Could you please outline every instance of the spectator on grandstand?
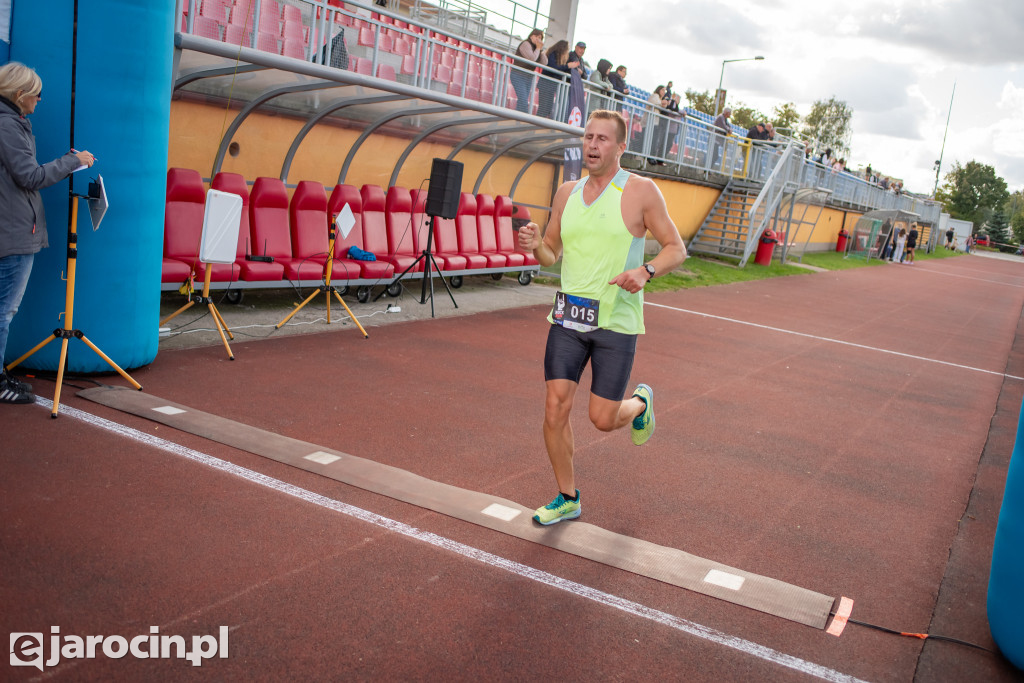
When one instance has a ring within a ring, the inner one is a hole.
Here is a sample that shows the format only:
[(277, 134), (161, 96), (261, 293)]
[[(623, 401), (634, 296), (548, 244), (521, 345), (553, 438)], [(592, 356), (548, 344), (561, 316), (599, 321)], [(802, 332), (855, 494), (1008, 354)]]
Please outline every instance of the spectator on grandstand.
[(845, 170), (845, 159), (839, 158), (833, 162), (831, 167), (833, 173), (841, 172)]
[(767, 136), (766, 139), (769, 141), (773, 141), (775, 137), (775, 130), (773, 125), (770, 121), (765, 123), (765, 128)]
[(588, 78), (588, 82), (594, 91), (588, 99), (588, 111), (592, 111), (600, 109), (613, 109), (611, 98), (614, 92), (612, 84), (609, 78), (612, 63), (606, 59), (601, 59)]
[(832, 148), (826, 148), (826, 150), (818, 157), (817, 161), (823, 165), (823, 166), (830, 167), (834, 160), (832, 156)]
[(609, 60), (602, 58), (597, 64), (596, 68), (593, 70), (588, 78), (589, 82), (595, 85), (603, 92), (610, 93), (613, 89), (613, 85), (610, 79), (610, 71), (612, 64)]
[(546, 55), (543, 47), (544, 33), (541, 29), (534, 28), (526, 40), (521, 42), (516, 51), (515, 68), (511, 70), (510, 77), (512, 85), (517, 97), (516, 109), (524, 113), (529, 111), (535, 77), (534, 71), (538, 65), (543, 66), (546, 62)]
[(629, 88), (625, 80), (627, 73), (627, 68), (623, 65), (619, 65), (613, 73), (609, 75), (609, 80), (611, 81), (613, 89), (618, 93), (617, 99), (621, 101), (630, 94)]
[(654, 157), (664, 155), (665, 125), (661, 110), (667, 106), (671, 100), (665, 96), (665, 86), (659, 84), (648, 98), (648, 102), (651, 106), (648, 116), (649, 125), (652, 124), (653, 136), (651, 147), (652, 156), (648, 160), (651, 165), (661, 165), (665, 163)]
[[(731, 108), (726, 107), (714, 121), (713, 125), (724, 135), (729, 136), (733, 134), (729, 120), (732, 112)], [(713, 160), (713, 165), (717, 166), (723, 161), (724, 143), (720, 136), (715, 136), (714, 148), (712, 156)]]
[(545, 78), (541, 79), (538, 88), (539, 95), (538, 116), (546, 118), (552, 118), (554, 101), (558, 85), (570, 71), (568, 64), (569, 51), (567, 40), (558, 40), (547, 52), (547, 68), (544, 72)]
[(721, 131), (725, 135), (731, 135), (732, 133), (731, 125), (729, 121), (732, 111), (730, 107), (723, 108), (723, 110), (714, 121), (713, 125)]
[(767, 131), (763, 122), (758, 122), (748, 130), (746, 137), (751, 140), (767, 140), (768, 138)]
[(583, 58), (584, 53), (586, 49), (586, 43), (582, 41), (578, 41), (573, 51), (568, 54), (567, 61), (567, 65), (570, 70), (574, 68), (579, 69), (581, 78), (585, 80), (587, 79), (591, 70), (589, 66)]
[(18, 309), (26, 289), (36, 253), (48, 245), (44, 208), (39, 190), (53, 185), (69, 176), (80, 167), (93, 165), (95, 158), (87, 151), (71, 150), (54, 160), (41, 165), (37, 162), (35, 138), (28, 118), (41, 100), (42, 81), (34, 70), (19, 62), (10, 62), (0, 68), (0, 213), (4, 217), (0, 224), (0, 403), (25, 404), (35, 402), (31, 387), (8, 374), (2, 365), (11, 321)]
[(671, 100), (675, 94), (672, 89), (673, 81), (669, 80), (665, 87), (665, 97)]

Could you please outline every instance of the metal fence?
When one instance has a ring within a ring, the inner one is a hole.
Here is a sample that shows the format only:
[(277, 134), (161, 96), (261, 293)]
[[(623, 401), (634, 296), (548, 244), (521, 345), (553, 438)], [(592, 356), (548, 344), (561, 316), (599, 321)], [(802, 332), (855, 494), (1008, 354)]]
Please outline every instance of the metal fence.
[[(328, 0), (228, 0), (177, 0), (182, 32), (344, 69), (366, 75), (564, 122), (568, 118), (569, 82), (565, 75), (543, 68), (523, 68), (508, 48), (496, 46), (486, 35), (467, 37), (466, 22), (486, 21), (471, 0), (452, 0), (434, 6), (466, 20), (454, 30), (445, 31), (423, 10), (417, 19), (373, 5)], [(606, 91), (587, 81), (585, 87), (587, 112), (601, 108), (621, 111), (627, 122), (627, 153), (669, 175), (699, 174), (720, 179), (740, 178), (761, 184), (770, 178), (787, 150), (793, 148), (790, 158), (802, 160), (786, 179), (797, 186), (830, 189), (830, 203), (857, 209), (898, 208), (916, 212), (927, 222), (937, 222), (941, 207), (933, 202), (891, 192), (846, 172), (837, 172), (805, 157), (802, 143), (780, 136), (780, 143), (755, 142), (738, 135), (726, 135), (701, 114), (672, 113), (638, 98)], [(527, 26), (515, 16), (519, 8), (530, 9), (511, 1), (513, 26)]]

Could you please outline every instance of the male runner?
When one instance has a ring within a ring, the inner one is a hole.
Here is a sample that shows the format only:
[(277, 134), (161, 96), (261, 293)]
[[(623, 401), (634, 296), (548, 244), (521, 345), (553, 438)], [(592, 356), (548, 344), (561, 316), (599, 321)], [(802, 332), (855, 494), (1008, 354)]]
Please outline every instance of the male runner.
[[(686, 258), (686, 249), (668, 213), (663, 196), (653, 181), (621, 170), (619, 161), (626, 148), (626, 122), (619, 113), (600, 109), (590, 114), (584, 134), (582, 153), (589, 175), (581, 180), (562, 184), (556, 192), (550, 218), (542, 239), (537, 225), (531, 222), (519, 229), (519, 245), (532, 251), (542, 265), (549, 266), (562, 257), (561, 288), (555, 298), (545, 356), (546, 403), (543, 435), (559, 491), (552, 503), (538, 509), (533, 519), (544, 526), (581, 516), (581, 504), (573, 469), (574, 439), (569, 417), (580, 377), (588, 361), (592, 361), (592, 382), (588, 416), (599, 430), (610, 432), (631, 423), (633, 444), (645, 444), (654, 430), (653, 391), (647, 384), (639, 384), (631, 396), (623, 401), (633, 362), (637, 335), (644, 333), (643, 312), (643, 288), (652, 277), (672, 271)], [(643, 263), (646, 232), (650, 232), (663, 248), (648, 264)]]

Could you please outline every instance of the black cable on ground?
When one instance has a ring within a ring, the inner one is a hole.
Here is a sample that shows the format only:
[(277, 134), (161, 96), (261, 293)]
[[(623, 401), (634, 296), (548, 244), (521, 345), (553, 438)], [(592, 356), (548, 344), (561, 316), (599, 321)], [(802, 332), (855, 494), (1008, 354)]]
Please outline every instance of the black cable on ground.
[(917, 638), (923, 640), (935, 640), (955, 643), (995, 654), (993, 650), (977, 644), (962, 640), (946, 636), (932, 634), (905, 632), (849, 618), (848, 622), (887, 633), (907, 637)]

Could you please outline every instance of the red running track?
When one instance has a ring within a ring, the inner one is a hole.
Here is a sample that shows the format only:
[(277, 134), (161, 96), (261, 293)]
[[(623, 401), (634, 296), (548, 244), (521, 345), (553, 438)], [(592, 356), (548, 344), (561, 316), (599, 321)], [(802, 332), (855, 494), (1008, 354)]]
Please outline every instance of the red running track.
[[(62, 418), (53, 421), (43, 406), (0, 409), (5, 444), (0, 462), (2, 617), (6, 630), (84, 635), (211, 634), (228, 625), (231, 655), (194, 668), (186, 661), (124, 657), (65, 661), (45, 673), (64, 679), (515, 679), (565, 676), (608, 679), (805, 680), (810, 671), (835, 680), (1013, 680), (1020, 675), (996, 655), (949, 643), (902, 638), (850, 624), (840, 638), (391, 500), (90, 403), (65, 386)], [(853, 618), (905, 631), (940, 633), (992, 648), (984, 613), (989, 555), (1022, 394), (1024, 277), (1020, 264), (973, 256), (778, 279), (651, 296), (633, 375), (656, 389), (658, 430), (649, 445), (635, 449), (626, 433), (602, 434), (589, 425), (582, 404), (574, 412), (579, 483), (586, 522), (832, 595), (854, 598)], [(552, 498), (555, 487), (541, 439), (544, 307), (380, 326), (364, 341), (353, 330), (232, 344), (237, 360), (228, 362), (221, 346), (160, 353), (154, 364), (132, 373), (149, 394), (414, 472), (439, 481), (538, 506)], [(221, 471), (78, 419), (73, 408), (232, 463), (237, 473)], [(464, 545), (444, 549), (309, 501), (325, 497)], [(305, 492), (303, 500), (251, 480), (259, 473)], [(500, 568), (466, 556), (469, 547), (507, 560)], [(543, 571), (575, 583), (561, 588), (525, 575)], [(41, 675), (37, 669), (10, 667), (3, 676), (17, 681)], [(614, 606), (617, 598), (653, 611), (645, 617)], [(39, 395), (52, 396), (53, 382), (35, 379)]]

